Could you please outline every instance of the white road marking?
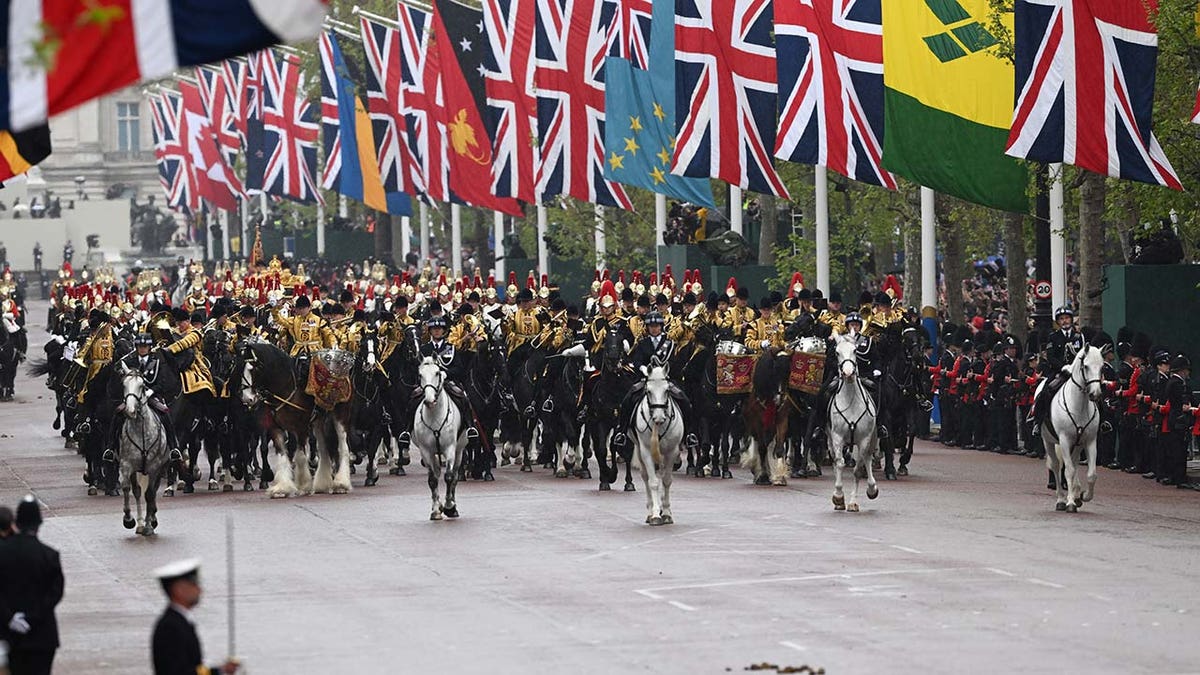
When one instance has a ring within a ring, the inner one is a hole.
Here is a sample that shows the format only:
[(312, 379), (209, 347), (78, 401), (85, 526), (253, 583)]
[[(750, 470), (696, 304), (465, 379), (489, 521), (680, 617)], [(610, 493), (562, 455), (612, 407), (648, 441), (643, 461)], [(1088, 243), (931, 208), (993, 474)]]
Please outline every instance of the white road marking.
[(691, 612), (696, 611), (696, 608), (688, 604), (677, 601), (672, 600), (667, 603), (677, 608), (682, 610)]
[(1016, 574), (1001, 569), (995, 568), (986, 568), (987, 570), (999, 575), (1010, 577), (1014, 577)]
[(949, 568), (925, 568), (846, 573), (821, 574), (791, 577), (741, 579), (695, 584), (688, 584), (641, 589), (637, 589), (633, 592), (655, 599), (664, 599), (659, 593), (668, 591), (743, 586), (838, 579), (849, 579), (880, 576), (889, 576), (911, 574), (933, 574), (958, 571), (968, 571), (978, 569), (971, 567), (953, 567)]
[(1026, 579), (1029, 582), (1038, 585), (1051, 588), (1060, 589), (1066, 588), (1065, 586), (1052, 582), (1047, 581), (1040, 579), (1031, 577)]
[(916, 549), (904, 546), (898, 545), (891, 545), (891, 548), (910, 553), (920, 555), (922, 552)]
[(802, 652), (807, 651), (807, 647), (797, 644), (791, 641), (780, 641), (779, 644), (786, 647)]

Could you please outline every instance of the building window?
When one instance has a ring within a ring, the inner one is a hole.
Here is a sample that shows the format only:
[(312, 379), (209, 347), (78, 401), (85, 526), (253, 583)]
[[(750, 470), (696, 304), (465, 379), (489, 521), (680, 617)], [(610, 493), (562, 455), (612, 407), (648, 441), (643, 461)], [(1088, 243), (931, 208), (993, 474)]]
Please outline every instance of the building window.
[(140, 107), (138, 102), (117, 102), (118, 148), (120, 152), (135, 153), (140, 152)]

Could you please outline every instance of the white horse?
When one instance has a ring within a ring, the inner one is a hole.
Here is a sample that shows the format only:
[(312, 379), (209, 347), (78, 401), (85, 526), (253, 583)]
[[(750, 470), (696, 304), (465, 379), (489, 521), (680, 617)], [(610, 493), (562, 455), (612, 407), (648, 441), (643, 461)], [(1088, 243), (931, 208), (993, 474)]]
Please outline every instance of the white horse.
[[(152, 536), (157, 526), (157, 492), (160, 481), (166, 473), (169, 456), (165, 426), (149, 406), (145, 382), (140, 372), (130, 369), (122, 363), (120, 372), (123, 389), (123, 413), (126, 417), (118, 441), (119, 482), (124, 496), (124, 513), (123, 524), (126, 529), (134, 529), (138, 535)], [(131, 515), (129, 502), (131, 491), (134, 497), (137, 513), (136, 521)], [(144, 516), (142, 504), (144, 499), (146, 507)]]
[(647, 495), (647, 523), (653, 526), (673, 523), (669, 494), (673, 471), (683, 438), (684, 428), (681, 411), (670, 394), (670, 383), (665, 365), (654, 360), (649, 368), (643, 370), (646, 374), (645, 396), (635, 409), (632, 431), (635, 443), (634, 462), (641, 472)]
[[(859, 512), (857, 498), (861, 480), (865, 478), (867, 483), (867, 498), (874, 499), (879, 495), (872, 469), (873, 460), (878, 448), (876, 432), (877, 407), (859, 377), (855, 338), (839, 335), (835, 340), (835, 354), (840, 381), (829, 405), (827, 419), (827, 437), (835, 471), (835, 487), (832, 499), (835, 511)], [(853, 468), (854, 484), (848, 504), (843, 494), (842, 470), (848, 466)]]
[[(415, 413), (411, 436), (411, 444), (417, 448), (428, 471), (428, 481), (432, 498), (431, 520), (440, 520), (444, 517), (455, 518), (459, 516), (455, 499), (458, 469), (467, 444), (467, 440), (459, 409), (445, 389), (447, 373), (435, 357), (425, 357), (418, 366), (419, 381), (422, 395), (422, 402)], [(446, 487), (446, 498), (443, 504), (438, 491), (439, 474), (443, 474)]]
[[(1056, 511), (1076, 512), (1083, 502), (1092, 500), (1096, 480), (1097, 440), (1100, 422), (1097, 402), (1102, 398), (1101, 368), (1103, 361), (1100, 349), (1084, 344), (1069, 366), (1064, 367), (1071, 377), (1054, 395), (1050, 402), (1050, 409), (1041, 428), (1041, 437), (1046, 447), (1055, 449), (1046, 453), (1047, 467), (1054, 477), (1056, 488)], [(1081, 451), (1087, 451), (1088, 470), (1086, 487), (1079, 479), (1078, 466)], [(1066, 481), (1065, 491), (1062, 479), (1064, 472)]]

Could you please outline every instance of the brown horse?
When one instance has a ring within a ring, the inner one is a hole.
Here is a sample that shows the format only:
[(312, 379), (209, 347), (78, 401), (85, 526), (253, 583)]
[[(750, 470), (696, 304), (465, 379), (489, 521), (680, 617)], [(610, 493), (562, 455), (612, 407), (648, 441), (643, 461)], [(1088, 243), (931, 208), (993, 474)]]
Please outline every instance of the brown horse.
[[(328, 412), (316, 405), (313, 397), (305, 393), (304, 383), (297, 377), (294, 358), (269, 343), (246, 343), (240, 349), (240, 396), (243, 403), (254, 410), (259, 425), (270, 437), (275, 448), (274, 479), (267, 491), (271, 498), (282, 498), (315, 492), (343, 494), (351, 490), (347, 432), (350, 416), (350, 403), (339, 404)], [(319, 464), (315, 477), (311, 475), (308, 460), (309, 437), (315, 438)], [(289, 454), (286, 433), (295, 440), (294, 451)]]
[(742, 407), (743, 419), (750, 446), (742, 455), (741, 466), (754, 474), (756, 485), (768, 485), (785, 486), (787, 482), (787, 440), (792, 404), (782, 383), (786, 380), (787, 366), (783, 360), (771, 353), (763, 354), (756, 362), (753, 374), (753, 388)]

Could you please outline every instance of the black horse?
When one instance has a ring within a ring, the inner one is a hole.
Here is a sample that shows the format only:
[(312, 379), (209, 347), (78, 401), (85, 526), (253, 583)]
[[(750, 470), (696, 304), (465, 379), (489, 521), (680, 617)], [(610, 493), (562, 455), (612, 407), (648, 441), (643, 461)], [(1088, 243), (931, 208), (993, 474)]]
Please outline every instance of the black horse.
[(0, 323), (0, 401), (12, 401), (14, 396), (15, 378), (20, 361), (24, 359), (27, 348), (27, 338), (23, 327), (19, 327), (11, 318), (5, 317), (4, 321)]
[(250, 473), (250, 448), (238, 425), (239, 411), (241, 407), (236, 398), (237, 383), (236, 379), (237, 357), (232, 333), (220, 330), (211, 330), (204, 337), (203, 352), (209, 363), (218, 396), (213, 398), (203, 436), (203, 443), (210, 467), (209, 490), (217, 489), (215, 462), (219, 455), (226, 478), (222, 491), (233, 491), (232, 480), (243, 480), (243, 491), (253, 491), (253, 485)]
[(507, 365), (503, 343), (495, 340), (478, 343), (472, 354), (465, 388), (479, 428), (480, 442), (473, 450), (469, 448), (464, 463), (464, 469), (473, 479), (494, 480), (492, 470), (496, 465), (495, 449), (493, 432), (499, 427), (502, 410), (507, 398)]
[(104, 451), (113, 441), (112, 426), (122, 395), (121, 379), (116, 377), (114, 364), (133, 350), (132, 343), (122, 337), (113, 340), (113, 360), (99, 367), (83, 393), (82, 398), (77, 398), (78, 408), (77, 423), (74, 433), (85, 461), (84, 483), (89, 486), (88, 495), (95, 495), (102, 491), (109, 496), (120, 496), (117, 465), (103, 460)]
[[(897, 324), (888, 328), (877, 341), (881, 348), (880, 412), (887, 417), (880, 422), (888, 424), (889, 436), (879, 442), (885, 458), (884, 476), (888, 480), (895, 480), (898, 475), (908, 475), (907, 467), (912, 457), (919, 416), (927, 414), (928, 387), (927, 373), (915, 330), (905, 325)], [(898, 469), (895, 458), (897, 448), (900, 452)]]
[(513, 401), (516, 409), (501, 418), (501, 439), (510, 450), (519, 452), (522, 459), (521, 472), (533, 471), (529, 453), (538, 421), (538, 416), (541, 405), (539, 390), (546, 364), (546, 356), (544, 352), (529, 345), (524, 345), (513, 352), (510, 357), (520, 363), (514, 366), (511, 359), (510, 364)]
[(368, 330), (362, 335), (357, 353), (352, 377), (353, 395), (350, 406), (350, 426), (347, 439), (354, 463), (359, 465), (365, 458), (367, 475), (364, 482), (365, 487), (375, 486), (378, 481), (376, 457), (391, 422), (385, 403), (388, 383), (387, 376), (378, 360), (380, 340), (376, 331)]
[[(419, 389), (418, 367), (420, 359), (418, 334), (419, 328), (415, 323), (405, 327), (399, 344), (393, 345), (382, 360), (382, 366), (389, 385), (385, 393), (384, 405), (390, 419), (391, 437), (402, 438), (411, 432), (415, 410), (414, 392)], [(401, 446), (395, 465), (388, 471), (392, 475), (406, 476), (405, 467), (410, 461), (409, 448)], [(385, 443), (389, 441), (385, 436)]]
[[(612, 450), (611, 441), (622, 401), (632, 383), (630, 374), (623, 366), (626, 336), (620, 331), (615, 329), (607, 331), (601, 350), (592, 357), (595, 370), (588, 379), (585, 387), (586, 411), (585, 428), (589, 446), (597, 459), (601, 491), (609, 491), (618, 476), (617, 453)], [(630, 465), (627, 461), (625, 491), (635, 491)]]

